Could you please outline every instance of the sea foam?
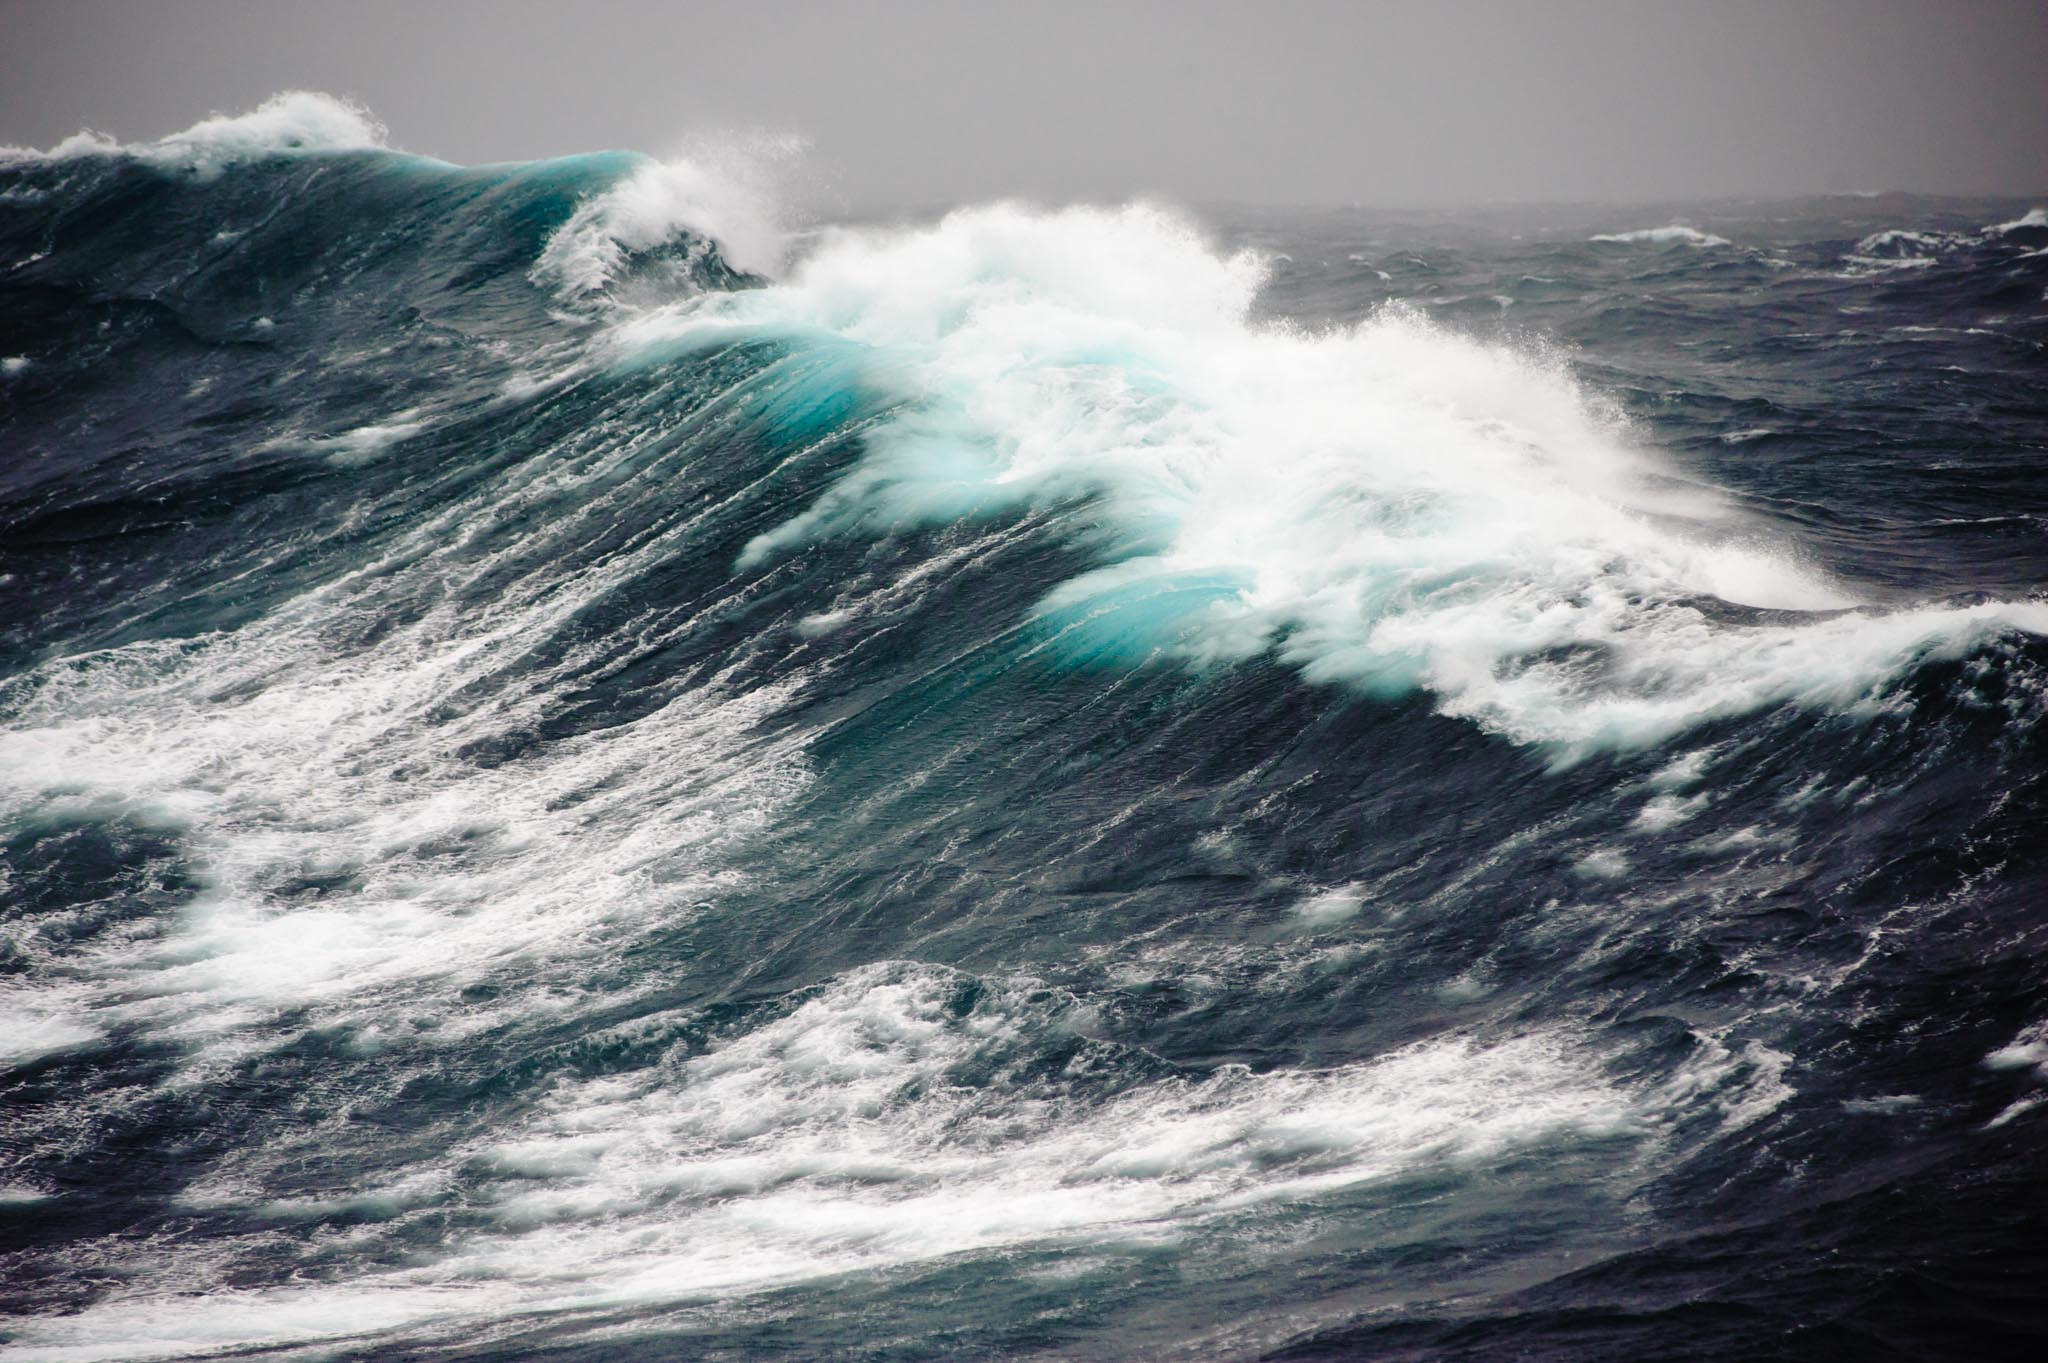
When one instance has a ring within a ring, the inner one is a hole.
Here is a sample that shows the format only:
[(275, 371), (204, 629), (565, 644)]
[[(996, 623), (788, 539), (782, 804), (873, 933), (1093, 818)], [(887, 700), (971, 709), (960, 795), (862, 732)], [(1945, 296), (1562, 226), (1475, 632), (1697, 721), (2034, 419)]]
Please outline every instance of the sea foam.
[[(1631, 1093), (1608, 1080), (1568, 1034), (1530, 1034), (1482, 1044), (1461, 1036), (1421, 1042), (1359, 1064), (1258, 1073), (1242, 1066), (1131, 1083), (1116, 1072), (1149, 1060), (1112, 1044), (1083, 1042), (1064, 1066), (1045, 1062), (1073, 1047), (1074, 1001), (1030, 978), (978, 980), (943, 967), (885, 960), (834, 978), (798, 1006), (700, 1052), (690, 1043), (643, 1069), (557, 1083), (522, 1122), (397, 1176), (428, 1215), (452, 1167), (482, 1176), (472, 1197), (492, 1221), (433, 1256), (344, 1282), (192, 1296), (137, 1292), (29, 1325), (20, 1338), (44, 1358), (172, 1357), (227, 1348), (363, 1336), (400, 1326), (473, 1328), (479, 1317), (587, 1312), (751, 1293), (852, 1272), (891, 1269), (989, 1249), (1164, 1246), (1265, 1203), (1326, 1199), (1356, 1186), (1423, 1173), (1452, 1182), (1503, 1157), (1653, 1140), (1668, 1093)], [(310, 1153), (297, 1148), (255, 1153), (253, 1181)], [(975, 987), (977, 1003), (961, 1008), (962, 986)]]
[(774, 276), (785, 259), (784, 227), (775, 184), (776, 172), (802, 149), (797, 139), (757, 137), (700, 143), (687, 154), (664, 160), (646, 158), (616, 184), (580, 204), (568, 222), (552, 234), (534, 270), (535, 279), (571, 300), (599, 294), (616, 282), (632, 258), (687, 236), (700, 253), (715, 244), (727, 266), (746, 274)]
[(124, 156), (209, 179), (232, 165), (268, 156), (381, 149), (386, 146), (384, 127), (360, 106), (327, 94), (300, 90), (275, 94), (253, 110), (239, 115), (217, 114), (154, 142), (123, 143), (103, 133), (86, 129), (45, 150), (14, 147), (0, 148), (0, 161), (57, 161), (96, 156)]
[(1985, 231), (1987, 235), (2003, 235), (2016, 231), (2035, 229), (2048, 229), (2048, 208), (2034, 207), (2017, 219), (1986, 227)]
[[(1734, 513), (1719, 495), (1654, 455), (1616, 411), (1543, 350), (1470, 339), (1396, 306), (1352, 326), (1314, 332), (1254, 318), (1264, 263), (1250, 253), (1218, 254), (1186, 220), (1153, 206), (1042, 212), (1005, 204), (955, 213), (928, 227), (824, 233), (777, 287), (699, 298), (631, 318), (613, 333), (622, 364), (758, 331), (801, 345), (852, 345), (847, 369), (879, 417), (867, 428), (865, 459), (805, 511), (752, 541), (738, 566), (760, 566), (808, 542), (1088, 504), (1078, 535), (1099, 566), (1048, 586), (1035, 614), (1056, 655), (1115, 666), (1168, 659), (1203, 668), (1275, 653), (1311, 679), (1385, 694), (1426, 687), (1444, 711), (1560, 756), (1651, 743), (1710, 718), (1790, 702), (1848, 711), (1872, 703), (1893, 676), (1929, 656), (1956, 656), (2011, 630), (2048, 631), (2048, 605), (2020, 602), (1876, 611), (1806, 561), (1787, 535)], [(1708, 601), (1799, 616), (1733, 615)]]
[(1595, 242), (1619, 244), (1681, 245), (1701, 248), (1730, 246), (1731, 242), (1726, 238), (1680, 224), (1672, 224), (1658, 227), (1595, 235), (1588, 239)]

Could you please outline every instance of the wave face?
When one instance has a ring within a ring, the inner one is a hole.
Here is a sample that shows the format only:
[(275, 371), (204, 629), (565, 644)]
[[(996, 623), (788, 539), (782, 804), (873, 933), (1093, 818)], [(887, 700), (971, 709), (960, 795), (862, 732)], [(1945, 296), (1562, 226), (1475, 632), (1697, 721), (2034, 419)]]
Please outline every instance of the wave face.
[(141, 147), (92, 136), (0, 160), (0, 869), (7, 1358), (270, 1357), (1992, 1357), (2039, 1340), (2041, 1249), (2015, 1211), (2048, 1196), (2043, 716), (2048, 525), (2040, 383), (2048, 323), (2048, 232), (2033, 204), (1885, 199), (1727, 207), (1655, 230), (1538, 211), (1439, 217), (1000, 205), (787, 234), (753, 162), (607, 154), (471, 170), (391, 151), (366, 113), (295, 94)]

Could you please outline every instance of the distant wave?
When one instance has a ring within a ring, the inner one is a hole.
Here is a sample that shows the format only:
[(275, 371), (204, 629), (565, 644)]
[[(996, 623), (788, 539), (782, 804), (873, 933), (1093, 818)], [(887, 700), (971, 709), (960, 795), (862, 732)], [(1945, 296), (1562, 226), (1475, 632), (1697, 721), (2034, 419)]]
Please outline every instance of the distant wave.
[(1871, 233), (1858, 240), (1844, 259), (1854, 268), (1863, 272), (1909, 269), (1925, 269), (1951, 253), (1969, 248), (2002, 245), (2002, 239), (2010, 234), (2048, 228), (2048, 211), (2037, 207), (2016, 220), (1984, 227), (1979, 232), (1926, 230), (1895, 228)]
[(1858, 241), (1845, 258), (1852, 269), (1865, 273), (1892, 270), (1924, 269), (1934, 264), (1942, 253), (1953, 249), (1971, 239), (1954, 233), (1888, 229), (1867, 235)]
[(2015, 231), (2033, 229), (2048, 229), (2048, 208), (2035, 207), (2017, 219), (1987, 227), (1984, 232), (1989, 235), (2002, 235)]
[(1961, 239), (1950, 233), (1916, 231), (1900, 229), (1889, 229), (1868, 235), (1858, 241), (1854, 249), (1856, 255), (1870, 257), (1903, 257), (1927, 254), (1953, 245)]
[(1607, 234), (1597, 234), (1588, 239), (1594, 242), (1628, 244), (1682, 245), (1700, 248), (1728, 246), (1732, 244), (1728, 239), (1679, 224)]
[(122, 156), (210, 178), (229, 166), (265, 156), (294, 153), (321, 153), (386, 148), (385, 128), (359, 105), (314, 91), (287, 91), (271, 97), (251, 112), (238, 115), (215, 115), (155, 142), (122, 143), (98, 131), (83, 130), (46, 150), (15, 147), (0, 148), (0, 162), (55, 161), (97, 156)]

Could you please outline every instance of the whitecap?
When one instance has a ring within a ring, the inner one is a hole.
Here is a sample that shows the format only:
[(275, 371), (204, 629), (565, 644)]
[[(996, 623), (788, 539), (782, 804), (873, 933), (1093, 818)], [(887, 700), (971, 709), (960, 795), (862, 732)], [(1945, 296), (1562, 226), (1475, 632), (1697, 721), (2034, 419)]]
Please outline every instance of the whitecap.
[(1720, 247), (1733, 245), (1728, 239), (1681, 224), (1671, 225), (1605, 234), (1596, 234), (1588, 239), (1594, 242), (1623, 244), (1684, 245), (1697, 248)]
[(123, 143), (98, 131), (84, 130), (43, 151), (20, 147), (0, 149), (0, 161), (62, 161), (90, 157), (125, 156), (209, 178), (231, 165), (274, 155), (338, 152), (385, 148), (384, 127), (359, 105), (320, 92), (297, 90), (275, 94), (251, 111), (237, 115), (215, 115), (155, 142)]
[[(1048, 587), (1034, 617), (1057, 656), (1134, 664), (1165, 658), (1201, 669), (1274, 653), (1311, 680), (1381, 693), (1427, 688), (1445, 712), (1560, 755), (1653, 743), (1706, 719), (1787, 703), (1842, 710), (1864, 709), (1893, 676), (1927, 658), (1959, 655), (2015, 631), (2048, 631), (2048, 604), (2017, 602), (1875, 611), (1806, 562), (1795, 546), (1643, 447), (1626, 421), (1545, 351), (1463, 337), (1399, 306), (1352, 325), (1315, 332), (1254, 320), (1265, 265), (1254, 253), (1217, 254), (1185, 219), (1154, 206), (1039, 212), (1006, 205), (956, 212), (933, 226), (825, 232), (776, 287), (708, 296), (637, 314), (613, 333), (622, 365), (755, 331), (834, 350), (887, 416), (865, 430), (865, 458), (809, 508), (750, 542), (739, 566), (754, 568), (811, 541), (1089, 502), (1096, 567)], [(1703, 598), (1808, 617), (1730, 621), (1702, 608)]]
[(1989, 226), (1984, 229), (1987, 235), (2003, 235), (2015, 231), (2033, 229), (2048, 229), (2048, 208), (2034, 207), (2017, 219), (1995, 225)]
[(644, 159), (629, 175), (580, 204), (570, 218), (548, 238), (533, 274), (568, 300), (602, 293), (618, 280), (632, 258), (689, 236), (699, 257), (714, 244), (727, 266), (744, 273), (770, 277), (781, 271), (787, 248), (775, 180), (776, 170), (802, 150), (801, 141), (789, 138), (757, 138), (703, 144), (689, 154), (666, 160)]

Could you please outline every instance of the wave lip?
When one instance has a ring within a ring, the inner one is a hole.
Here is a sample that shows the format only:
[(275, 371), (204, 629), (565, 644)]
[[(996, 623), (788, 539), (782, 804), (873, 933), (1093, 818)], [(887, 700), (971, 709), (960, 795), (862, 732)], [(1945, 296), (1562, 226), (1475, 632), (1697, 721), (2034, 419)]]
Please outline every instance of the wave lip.
[(731, 282), (716, 277), (722, 269), (765, 279), (780, 274), (787, 251), (777, 196), (770, 181), (774, 165), (801, 150), (797, 140), (755, 138), (747, 142), (702, 147), (693, 154), (666, 160), (642, 159), (632, 172), (609, 188), (584, 200), (547, 241), (531, 276), (566, 302), (607, 294), (631, 272), (637, 260), (680, 247), (667, 283)]
[(2048, 230), (2048, 208), (2034, 207), (2019, 218), (2003, 223), (1985, 227), (1985, 234), (2001, 236), (2017, 231), (2030, 230)]
[(237, 115), (215, 115), (154, 142), (124, 143), (94, 130), (82, 130), (46, 150), (16, 147), (0, 148), (0, 162), (58, 162), (88, 157), (124, 156), (165, 168), (178, 169), (209, 179), (232, 165), (278, 155), (326, 153), (387, 149), (386, 130), (367, 110), (351, 102), (315, 91), (297, 90), (274, 94), (253, 110)]

